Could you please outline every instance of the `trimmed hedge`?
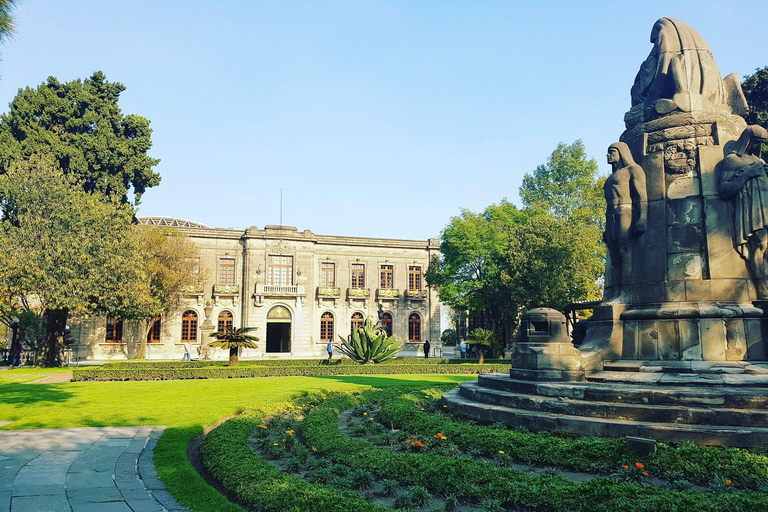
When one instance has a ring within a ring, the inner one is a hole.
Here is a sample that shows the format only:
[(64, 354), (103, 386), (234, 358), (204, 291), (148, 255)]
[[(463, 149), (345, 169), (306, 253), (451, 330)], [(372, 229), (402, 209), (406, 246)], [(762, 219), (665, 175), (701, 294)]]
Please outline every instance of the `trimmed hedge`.
[(318, 512), (337, 511), (360, 512), (381, 512), (392, 510), (363, 499), (351, 492), (309, 483), (278, 470), (255, 454), (248, 444), (248, 438), (267, 415), (280, 411), (279, 405), (250, 411), (227, 421), (209, 433), (202, 444), (201, 451), (206, 468), (225, 487), (250, 507), (267, 512)]
[(114, 369), (107, 366), (101, 367), (73, 368), (72, 381), (90, 381), (167, 380), (225, 378), (240, 378), (286, 376), (307, 376), (417, 374), (473, 374), (508, 371), (509, 366), (501, 364), (472, 364), (454, 365), (396, 364), (360, 365), (292, 366), (216, 366), (184, 368), (160, 368), (154, 367), (135, 369)]
[(399, 483), (421, 485), (432, 491), (471, 500), (487, 497), (500, 499), (506, 506), (540, 511), (599, 512), (614, 512), (618, 509), (636, 512), (693, 511), (707, 512), (768, 510), (768, 496), (751, 491), (737, 491), (733, 489), (703, 493), (696, 491), (680, 491), (641, 486), (605, 478), (579, 483), (569, 481), (558, 475), (533, 476), (521, 472), (488, 465), (470, 458), (394, 452), (342, 434), (338, 428), (337, 417), (340, 412), (362, 402), (359, 397), (341, 396), (326, 401), (307, 413), (300, 429), (306, 441), (323, 456), (351, 467), (362, 467), (383, 478), (396, 478)]
[[(115, 369), (175, 368), (200, 368), (229, 366), (229, 360), (199, 360), (186, 362), (161, 360), (162, 361), (118, 361), (106, 363), (101, 367)], [(337, 358), (330, 361), (326, 359), (240, 359), (240, 366), (300, 366), (304, 367), (335, 366), (358, 366), (358, 363), (346, 358)], [(427, 359), (421, 358), (399, 358), (378, 364), (385, 365), (447, 365), (478, 364), (479, 359), (453, 359), (431, 358)], [(494, 360), (486, 359), (486, 364), (499, 364), (509, 366), (511, 362), (509, 359), (503, 360)]]
[(659, 451), (646, 457), (641, 457), (628, 449), (624, 439), (606, 439), (590, 437), (563, 437), (532, 433), (524, 430), (497, 430), (477, 425), (454, 422), (449, 416), (419, 411), (422, 395), (406, 394), (383, 403), (378, 418), (386, 424), (410, 433), (430, 437), (440, 432), (456, 445), (470, 447), (490, 456), (502, 450), (511, 457), (519, 460), (553, 465), (583, 471), (609, 472), (617, 470), (623, 460), (631, 464), (636, 461), (642, 462), (651, 474), (668, 478), (671, 474), (680, 473), (689, 481), (704, 484), (710, 482), (716, 474), (730, 479), (741, 487), (755, 488), (768, 483), (768, 457), (746, 450), (734, 448), (710, 448), (687, 444), (675, 449), (664, 444)]

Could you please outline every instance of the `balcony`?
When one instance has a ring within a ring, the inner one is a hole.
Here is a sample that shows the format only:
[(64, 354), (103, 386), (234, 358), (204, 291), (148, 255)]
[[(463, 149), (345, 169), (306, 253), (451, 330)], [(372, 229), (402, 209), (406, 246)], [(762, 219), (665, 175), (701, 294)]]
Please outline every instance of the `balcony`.
[(348, 288), (348, 299), (368, 299), (370, 296), (370, 288)]
[(427, 300), (427, 290), (406, 290), (406, 298), (413, 300)]
[(230, 296), (239, 295), (240, 291), (239, 285), (221, 284), (215, 284), (213, 287), (213, 295), (225, 295)]
[(398, 298), (399, 294), (399, 290), (392, 288), (378, 288), (376, 294), (378, 299), (384, 299), (393, 300)]
[(340, 288), (336, 287), (317, 287), (317, 298), (338, 299), (340, 296)]
[(201, 296), (204, 294), (204, 290), (203, 285), (190, 285), (183, 288), (181, 292), (183, 296)]
[(300, 285), (274, 285), (256, 284), (254, 295), (257, 295), (267, 297), (290, 297), (305, 296), (305, 291), (304, 286)]

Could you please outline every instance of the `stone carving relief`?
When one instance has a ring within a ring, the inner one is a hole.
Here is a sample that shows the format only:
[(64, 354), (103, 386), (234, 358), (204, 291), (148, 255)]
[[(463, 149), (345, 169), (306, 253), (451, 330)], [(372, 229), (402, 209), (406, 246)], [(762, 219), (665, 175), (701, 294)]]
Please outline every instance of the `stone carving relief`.
[(768, 299), (768, 261), (766, 261), (766, 250), (768, 243), (768, 165), (761, 157), (761, 143), (768, 138), (768, 131), (757, 125), (751, 125), (744, 130), (723, 161), (719, 183), (721, 198), (731, 201), (733, 216), (733, 246), (745, 261), (749, 273), (755, 285), (759, 299)]
[(288, 246), (284, 240), (279, 240), (272, 244), (271, 251), (272, 254), (286, 255), (289, 254), (290, 250)]
[[(622, 142), (617, 142), (608, 147), (607, 162), (612, 166), (612, 173), (606, 180), (604, 188), (607, 207), (606, 212), (606, 227), (603, 237), (610, 254), (610, 274), (612, 286), (616, 291), (620, 285), (629, 283), (632, 268), (631, 253), (632, 239), (645, 232), (647, 224), (647, 199), (645, 174), (641, 166), (635, 163), (628, 145)], [(609, 297), (617, 301), (622, 301), (623, 297)]]

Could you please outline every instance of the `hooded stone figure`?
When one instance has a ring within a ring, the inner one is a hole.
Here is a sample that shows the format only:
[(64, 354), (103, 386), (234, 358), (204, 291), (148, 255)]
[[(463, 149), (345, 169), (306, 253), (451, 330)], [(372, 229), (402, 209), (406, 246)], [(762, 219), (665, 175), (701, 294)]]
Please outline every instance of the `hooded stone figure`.
[(608, 147), (607, 161), (612, 167), (612, 173), (606, 180), (604, 187), (606, 202), (606, 227), (603, 237), (609, 251), (611, 262), (610, 274), (612, 287), (627, 284), (631, 273), (631, 239), (645, 232), (647, 225), (647, 198), (645, 174), (641, 166), (635, 163), (628, 145), (622, 142), (617, 142)]
[(768, 298), (768, 264), (765, 260), (765, 252), (768, 245), (768, 177), (766, 173), (768, 167), (760, 154), (762, 142), (768, 138), (768, 131), (758, 125), (751, 125), (744, 130), (723, 161), (719, 180), (720, 194), (723, 199), (732, 200), (733, 212), (733, 246), (745, 261), (756, 288), (758, 297), (762, 299)]
[(664, 114), (677, 109), (689, 111), (702, 100), (715, 105), (720, 105), (729, 100), (716, 62), (705, 40), (691, 27), (685, 23), (671, 18), (661, 18), (654, 24), (651, 35), (651, 41), (654, 45), (649, 55), (640, 68), (631, 91), (632, 105), (647, 104), (654, 107), (658, 113)]

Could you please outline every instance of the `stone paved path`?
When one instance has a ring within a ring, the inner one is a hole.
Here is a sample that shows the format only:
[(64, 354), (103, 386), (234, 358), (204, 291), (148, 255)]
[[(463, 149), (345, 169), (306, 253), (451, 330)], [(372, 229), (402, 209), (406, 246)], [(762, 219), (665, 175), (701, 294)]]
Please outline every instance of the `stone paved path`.
[(0, 431), (0, 512), (146, 512), (185, 511), (165, 489), (157, 477), (152, 460), (152, 451), (164, 427), (100, 427), (94, 428), (53, 429)]

